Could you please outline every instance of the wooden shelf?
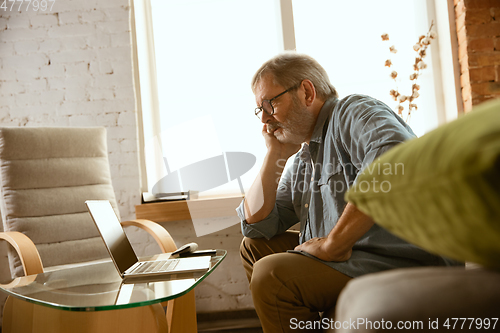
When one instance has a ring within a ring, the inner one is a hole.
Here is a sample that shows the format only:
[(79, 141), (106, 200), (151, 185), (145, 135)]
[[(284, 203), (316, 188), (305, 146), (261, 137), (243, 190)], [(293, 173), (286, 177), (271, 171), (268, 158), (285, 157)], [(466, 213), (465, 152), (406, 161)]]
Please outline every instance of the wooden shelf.
[(205, 199), (190, 200), (189, 202), (185, 200), (179, 201), (161, 202), (147, 203), (135, 206), (137, 219), (146, 219), (157, 222), (169, 222), (183, 220), (188, 220), (192, 219), (190, 209), (197, 218), (204, 217), (202, 218), (218, 217), (237, 216), (235, 209), (239, 206), (243, 198), (244, 197), (238, 196), (236, 197), (232, 197)]

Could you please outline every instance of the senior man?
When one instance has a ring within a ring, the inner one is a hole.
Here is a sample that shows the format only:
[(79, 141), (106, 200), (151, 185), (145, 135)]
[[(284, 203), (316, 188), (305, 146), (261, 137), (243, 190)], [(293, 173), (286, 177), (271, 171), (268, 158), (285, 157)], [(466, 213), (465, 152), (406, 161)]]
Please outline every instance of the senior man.
[[(340, 100), (325, 71), (314, 59), (306, 55), (291, 52), (281, 54), (264, 63), (254, 76), (252, 86), (257, 105), (255, 112), (264, 125), (262, 131), (268, 149), (260, 172), (237, 211), (242, 221), (242, 231), (245, 237), (239, 249), (249, 282), (255, 307), (264, 331), (272, 333), (294, 331), (300, 322), (304, 326), (320, 319), (320, 313), (334, 307), (339, 293), (349, 280), (365, 274), (401, 267), (452, 264), (449, 260), (433, 255), (400, 239), (374, 224), (372, 219), (344, 201), (344, 194), (362, 169), (392, 147), (415, 136), (411, 128), (384, 103), (365, 95), (350, 95)], [(293, 165), (284, 172), (285, 161), (296, 153)], [(300, 222), (300, 232), (287, 230)], [(383, 172), (405, 172), (400, 168)]]

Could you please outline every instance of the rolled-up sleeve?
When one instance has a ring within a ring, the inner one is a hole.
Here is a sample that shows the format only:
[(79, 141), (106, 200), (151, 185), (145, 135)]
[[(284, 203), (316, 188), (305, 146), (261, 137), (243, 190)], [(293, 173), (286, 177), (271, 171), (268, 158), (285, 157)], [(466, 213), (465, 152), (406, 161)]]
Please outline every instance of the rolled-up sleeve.
[(276, 234), (276, 230), (278, 223), (279, 218), (277, 218), (277, 209), (276, 205), (271, 213), (264, 219), (258, 222), (252, 224), (248, 224), (245, 219), (244, 206), (244, 199), (237, 209), (237, 213), (241, 220), (241, 224), (242, 232), (245, 237), (254, 238), (263, 238), (270, 239)]
[(299, 221), (293, 205), (292, 190), (292, 169), (296, 168), (289, 168), (282, 176), (278, 187), (275, 206), (269, 215), (259, 222), (248, 224), (245, 219), (244, 199), (236, 210), (241, 220), (241, 227), (243, 235), (250, 238), (263, 238), (270, 239), (274, 236), (283, 233)]

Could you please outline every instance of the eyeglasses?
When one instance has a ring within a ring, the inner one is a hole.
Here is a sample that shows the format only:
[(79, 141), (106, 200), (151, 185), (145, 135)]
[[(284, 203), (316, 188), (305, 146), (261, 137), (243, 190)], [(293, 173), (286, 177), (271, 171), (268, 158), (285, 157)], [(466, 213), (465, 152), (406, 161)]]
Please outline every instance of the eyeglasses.
[(262, 102), (262, 106), (260, 107), (255, 108), (255, 114), (261, 121), (262, 119), (262, 111), (266, 112), (269, 116), (272, 116), (275, 112), (274, 107), (272, 103), (274, 100), (288, 92), (299, 87), (301, 83), (300, 81), (300, 83), (286, 90), (272, 98), (267, 100), (263, 100)]

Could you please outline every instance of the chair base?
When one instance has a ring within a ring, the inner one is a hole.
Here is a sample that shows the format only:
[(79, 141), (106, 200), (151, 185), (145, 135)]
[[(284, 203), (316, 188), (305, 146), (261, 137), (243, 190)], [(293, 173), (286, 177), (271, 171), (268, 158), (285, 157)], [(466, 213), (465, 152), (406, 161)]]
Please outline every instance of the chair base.
[(168, 319), (169, 332), (174, 333), (194, 333), (198, 332), (197, 323), (196, 307), (195, 298), (195, 291), (191, 290), (190, 292), (180, 297), (174, 299), (170, 301), (168, 301), (166, 318)]
[(156, 304), (148, 306), (117, 310), (90, 312), (74, 312), (56, 309), (27, 302), (13, 297), (8, 297), (4, 310), (2, 333), (7, 333), (83, 333), (140, 332), (163, 333), (168, 332), (168, 327), (165, 312), (160, 304)]

